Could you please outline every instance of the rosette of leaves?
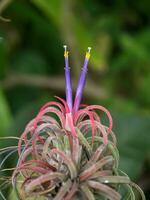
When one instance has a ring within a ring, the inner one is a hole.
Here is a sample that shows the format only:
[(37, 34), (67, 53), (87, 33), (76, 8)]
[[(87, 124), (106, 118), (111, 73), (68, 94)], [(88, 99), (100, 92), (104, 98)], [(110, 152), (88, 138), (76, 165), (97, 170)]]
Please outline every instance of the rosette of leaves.
[[(18, 150), (18, 161), (11, 178), (13, 189), (16, 193), (18, 200), (32, 200), (36, 198), (40, 200), (68, 200), (119, 200), (123, 199), (132, 200), (136, 200), (135, 189), (140, 193), (142, 200), (146, 199), (142, 191), (137, 185), (133, 183), (127, 175), (118, 169), (119, 155), (116, 145), (116, 139), (114, 134), (112, 131), (112, 117), (107, 109), (98, 105), (82, 105), (80, 104), (86, 80), (87, 68), (90, 56), (91, 47), (88, 47), (88, 51), (86, 53), (84, 62), (75, 96), (74, 105), (73, 104), (71, 80), (68, 56), (67, 45), (64, 46), (66, 91), (66, 101), (58, 97), (56, 98), (60, 101), (54, 101), (46, 103), (40, 110), (36, 117), (28, 123), (24, 131), (19, 139), (18, 147), (13, 146), (1, 149), (0, 154), (7, 153), (9, 154), (1, 161), (0, 168), (9, 157)], [(107, 117), (109, 122), (107, 126), (102, 124), (101, 121), (100, 115), (98, 115), (97, 110), (104, 112)], [(5, 200), (4, 195), (0, 192), (0, 196)], [(0, 185), (5, 187), (5, 182)]]
[[(145, 199), (143, 192), (137, 185), (133, 183), (127, 175), (118, 169), (119, 155), (116, 145), (116, 139), (114, 134), (111, 129), (112, 127), (112, 119), (108, 110), (101, 106), (97, 106), (93, 105), (89, 106), (82, 105), (78, 111), (74, 113), (69, 113), (69, 108), (66, 102), (59, 98), (60, 102), (49, 102), (43, 106), (37, 115), (26, 127), (19, 141), (18, 148), (18, 152), (19, 156), (17, 165), (13, 173), (12, 180), (13, 189), (16, 191), (17, 197), (20, 200), (38, 198), (42, 198), (48, 200), (98, 200), (100, 199), (105, 200), (136, 199), (135, 192), (134, 194), (136, 188), (141, 195), (142, 199)], [(102, 124), (99, 116), (96, 111), (96, 109), (100, 110), (106, 113), (109, 123), (108, 127)]]

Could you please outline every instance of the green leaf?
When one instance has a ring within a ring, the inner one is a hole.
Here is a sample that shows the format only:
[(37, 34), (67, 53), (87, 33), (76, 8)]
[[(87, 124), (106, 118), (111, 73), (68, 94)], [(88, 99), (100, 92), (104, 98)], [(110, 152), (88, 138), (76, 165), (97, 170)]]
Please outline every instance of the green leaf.
[(0, 136), (7, 136), (5, 135), (6, 131), (10, 125), (12, 121), (12, 118), (9, 106), (7, 101), (2, 90), (1, 89), (0, 87)]
[[(9, 196), (8, 199), (9, 200), (16, 200), (17, 198), (17, 197), (14, 191), (11, 191)], [(39, 197), (36, 199), (41, 200), (46, 200), (46, 197)], [(26, 198), (26, 200), (35, 200), (35, 197), (31, 197), (33, 198)]]
[(55, 24), (60, 25), (61, 15), (61, 7), (62, 1), (60, 0), (50, 0), (52, 1), (46, 0), (32, 0), (33, 3), (41, 9), (46, 16), (50, 19), (52, 19)]
[(6, 71), (8, 59), (7, 50), (6, 45), (6, 41), (3, 36), (2, 38), (1, 36), (2, 34), (0, 29), (0, 78), (3, 77)]

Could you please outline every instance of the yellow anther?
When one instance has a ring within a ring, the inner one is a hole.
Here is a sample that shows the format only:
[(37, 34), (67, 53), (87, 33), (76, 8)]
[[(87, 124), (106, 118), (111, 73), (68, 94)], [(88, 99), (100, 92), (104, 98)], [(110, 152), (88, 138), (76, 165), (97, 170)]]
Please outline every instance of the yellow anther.
[(88, 61), (90, 57), (90, 53), (88, 52), (86, 52), (86, 56), (85, 56)]
[(68, 58), (69, 51), (65, 51), (64, 53), (64, 57), (67, 58)]
[(64, 57), (67, 58), (68, 58), (69, 51), (67, 51), (67, 45), (62, 46), (64, 47)]
[(88, 61), (90, 57), (90, 55), (91, 47), (88, 47), (88, 52), (86, 52), (86, 56), (85, 56)]

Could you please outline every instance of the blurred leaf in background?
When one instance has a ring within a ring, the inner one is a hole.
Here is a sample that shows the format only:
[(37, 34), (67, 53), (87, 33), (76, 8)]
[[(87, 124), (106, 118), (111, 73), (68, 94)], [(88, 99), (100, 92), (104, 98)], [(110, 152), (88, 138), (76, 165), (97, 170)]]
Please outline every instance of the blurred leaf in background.
[(63, 44), (67, 44), (70, 50), (70, 63), (72, 72), (73, 88), (75, 90), (78, 78), (83, 61), (85, 52), (88, 46), (93, 46), (89, 69), (87, 84), (83, 101), (89, 104), (100, 104), (105, 106), (111, 111), (114, 118), (114, 131), (117, 135), (121, 160), (120, 164), (120, 168), (127, 172), (132, 178), (139, 182), (144, 189), (148, 199), (150, 194), (150, 184), (146, 179), (150, 180), (150, 165), (146, 164), (150, 162), (150, 136), (149, 132), (150, 128), (150, 92), (149, 88), (150, 84), (150, 41), (149, 37), (150, 33), (150, 1), (145, 0), (141, 1), (117, 0), (112, 1), (86, 0), (81, 1), (69, 0), (33, 0), (29, 1), (23, 0), (0, 0), (0, 14), (2, 17), (0, 20), (0, 136), (9, 135), (20, 135), (23, 130), (26, 123), (35, 116), (41, 106), (47, 101), (53, 99), (54, 94), (65, 98), (64, 77)]
[(0, 128), (0, 136), (6, 136), (6, 131), (7, 129), (10, 125), (12, 121), (12, 115), (10, 111), (9, 105), (6, 99), (4, 94), (0, 88), (0, 125), (1, 123)]

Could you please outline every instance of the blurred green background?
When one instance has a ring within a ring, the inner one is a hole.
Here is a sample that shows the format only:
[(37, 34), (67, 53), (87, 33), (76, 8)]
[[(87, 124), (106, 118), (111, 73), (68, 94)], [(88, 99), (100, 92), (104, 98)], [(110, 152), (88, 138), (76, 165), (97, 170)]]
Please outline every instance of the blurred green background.
[(65, 98), (63, 44), (67, 44), (70, 51), (70, 62), (72, 74), (73, 88), (75, 89), (86, 51), (88, 46), (92, 46), (92, 53), (88, 73), (88, 78), (83, 99), (84, 103), (93, 104), (100, 104), (106, 107), (111, 111), (114, 121), (114, 130), (118, 139), (118, 146), (120, 153), (120, 168), (126, 172), (135, 181), (143, 188), (148, 200), (150, 191), (150, 88), (150, 1), (146, 0), (139, 1), (121, 0), (84, 0), (80, 1), (74, 0), (1, 0), (0, 3), (0, 103), (0, 136), (19, 136), (23, 130), (27, 122), (34, 117), (40, 107), (47, 101), (53, 100), (55, 95)]

